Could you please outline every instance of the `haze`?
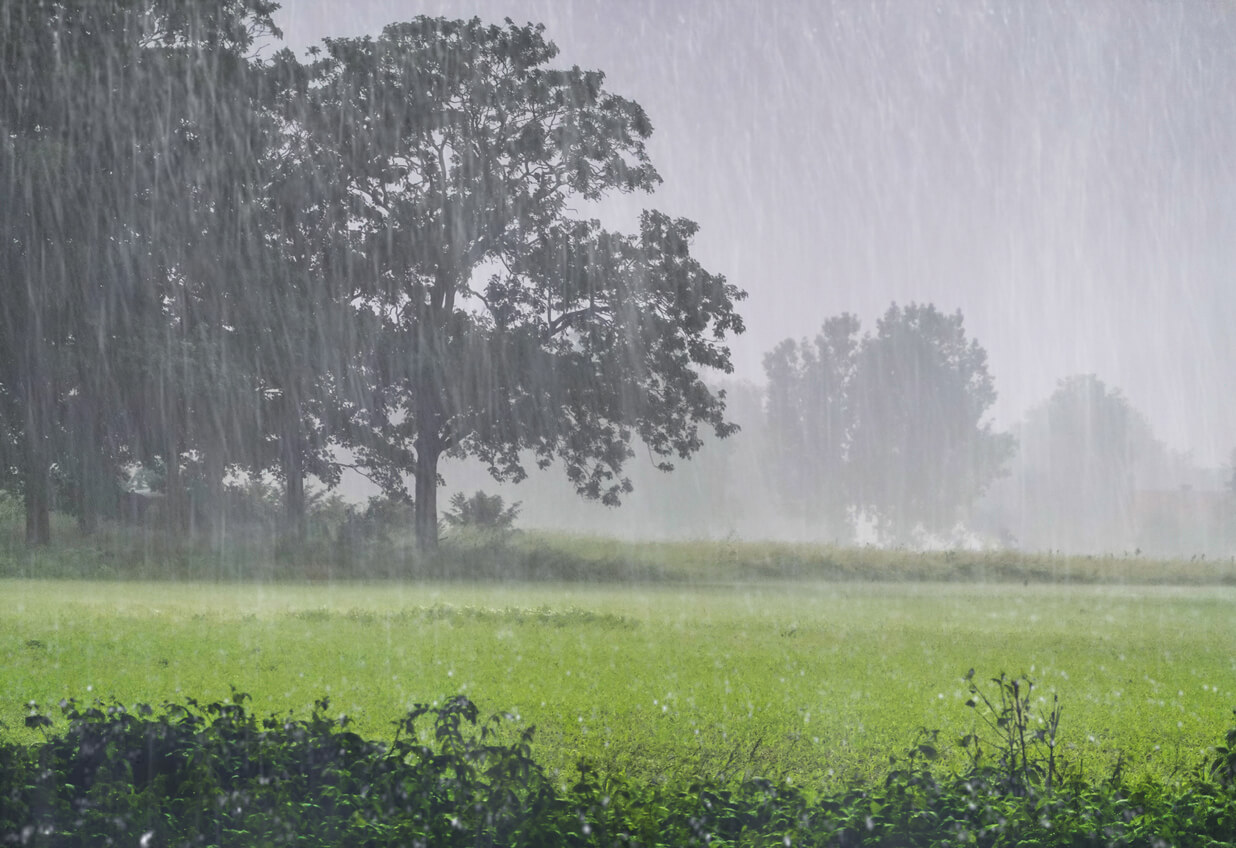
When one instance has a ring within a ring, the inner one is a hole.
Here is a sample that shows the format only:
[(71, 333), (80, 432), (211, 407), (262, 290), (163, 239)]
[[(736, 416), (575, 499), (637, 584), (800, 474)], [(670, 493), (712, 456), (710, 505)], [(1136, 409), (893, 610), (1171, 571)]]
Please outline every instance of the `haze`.
[(700, 222), (695, 255), (751, 294), (742, 309), (749, 331), (733, 342), (737, 379), (762, 384), (761, 356), (782, 339), (814, 335), (826, 317), (849, 310), (870, 327), (890, 302), (928, 302), (964, 313), (967, 332), (986, 348), (999, 397), (993, 410), (996, 426), (1010, 429), (1064, 377), (1093, 372), (1145, 414), (1156, 436), (1200, 466), (1218, 468), (1236, 445), (1236, 336), (1230, 329), (1236, 314), (1236, 164), (1236, 103), (1229, 90), (1236, 73), (1236, 4), (1123, 0), (1075, 2), (853, 2), (849, 0), (698, 0), (395, 2), (286, 0), (276, 18), (291, 46), (299, 51), (324, 37), (377, 33), (384, 24), (422, 14), (542, 22), (561, 50), (559, 62), (605, 70), (608, 88), (640, 102), (656, 127), (649, 150), (665, 181), (658, 193), (607, 205), (601, 215), (624, 221), (645, 205)]

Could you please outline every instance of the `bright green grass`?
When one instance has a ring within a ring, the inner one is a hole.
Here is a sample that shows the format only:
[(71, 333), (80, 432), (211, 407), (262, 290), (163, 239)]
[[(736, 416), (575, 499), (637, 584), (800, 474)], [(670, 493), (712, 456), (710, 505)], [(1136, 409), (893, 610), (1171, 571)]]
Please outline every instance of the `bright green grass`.
[(2, 580), (0, 622), (0, 716), (18, 736), (25, 703), (114, 696), (127, 703), (227, 697), (230, 684), (252, 695), (256, 713), (307, 712), (325, 694), (368, 735), (389, 738), (391, 723), (412, 705), (464, 692), (487, 713), (506, 709), (537, 728), (536, 755), (566, 777), (580, 756), (610, 770), (677, 779), (756, 773), (808, 782), (877, 777), (922, 727), (943, 729), (942, 740), (953, 741), (975, 723), (961, 676), (973, 665), (981, 677), (1027, 673), (1045, 697), (1057, 692), (1064, 706), (1062, 740), (1067, 757), (1101, 773), (1121, 750), (1130, 768), (1167, 776), (1191, 767), (1231, 724), (1236, 692), (1236, 590), (1228, 588), (918, 584), (753, 584), (711, 587), (415, 584), (385, 583), (302, 586)]

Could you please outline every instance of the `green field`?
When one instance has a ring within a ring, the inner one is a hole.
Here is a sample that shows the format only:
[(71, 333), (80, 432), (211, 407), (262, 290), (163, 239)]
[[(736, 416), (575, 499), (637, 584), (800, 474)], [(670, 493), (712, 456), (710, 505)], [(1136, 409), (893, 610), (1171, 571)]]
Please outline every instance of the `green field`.
[(536, 754), (566, 777), (579, 758), (642, 778), (727, 778), (748, 771), (812, 784), (875, 778), (927, 726), (951, 741), (975, 726), (962, 675), (1027, 674), (1046, 698), (1057, 692), (1064, 707), (1061, 740), (1067, 758), (1100, 775), (1122, 751), (1128, 768), (1170, 778), (1193, 767), (1205, 749), (1220, 742), (1236, 704), (1236, 592), (1230, 587), (1097, 586), (931, 583), (754, 583), (692, 587), (662, 585), (341, 583), (330, 585), (45, 581), (1, 580), (2, 720), (18, 736), (28, 700), (47, 706), (67, 697), (154, 703), (173, 698), (223, 699), (233, 686), (252, 695), (254, 712), (306, 714), (323, 694), (366, 735), (389, 739), (391, 723), (413, 704), (465, 693), (487, 713), (504, 710), (537, 727)]

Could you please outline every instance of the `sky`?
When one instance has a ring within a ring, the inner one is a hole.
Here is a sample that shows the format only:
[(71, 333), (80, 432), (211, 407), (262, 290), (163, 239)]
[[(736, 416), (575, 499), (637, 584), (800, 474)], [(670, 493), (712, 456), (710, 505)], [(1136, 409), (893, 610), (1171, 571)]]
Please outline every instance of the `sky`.
[(609, 90), (639, 102), (654, 124), (648, 151), (665, 181), (655, 194), (617, 199), (600, 212), (606, 221), (633, 224), (640, 208), (653, 208), (700, 223), (694, 251), (705, 267), (749, 292), (741, 308), (748, 330), (732, 344), (737, 378), (763, 382), (762, 356), (783, 338), (813, 336), (828, 316), (852, 311), (870, 330), (891, 301), (928, 303), (964, 314), (968, 333), (985, 348), (1000, 397), (992, 411), (997, 426), (1010, 427), (1069, 374), (1095, 373), (1145, 413), (1159, 438), (1205, 465), (1225, 464), (1236, 445), (1236, 76), (1236, 0), (477, 0), (285, 0), (276, 17), (287, 45), (300, 50), (325, 38), (378, 34), (385, 24), (425, 15), (544, 23), (562, 64), (603, 70)]

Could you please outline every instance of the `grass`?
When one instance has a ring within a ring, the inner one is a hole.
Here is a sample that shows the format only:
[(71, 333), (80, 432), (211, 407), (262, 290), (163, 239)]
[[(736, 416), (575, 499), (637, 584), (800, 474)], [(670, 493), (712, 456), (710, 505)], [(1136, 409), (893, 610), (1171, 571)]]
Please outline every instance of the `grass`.
[(420, 556), (406, 535), (395, 534), (395, 540), (342, 551), (334, 544), (329, 528), (317, 528), (308, 547), (291, 553), (282, 550), (271, 535), (251, 532), (234, 536), (222, 547), (157, 531), (148, 532), (109, 525), (91, 536), (82, 536), (65, 516), (55, 516), (56, 546), (32, 550), (25, 547), (17, 520), (0, 509), (0, 577), (39, 577), (81, 579), (252, 581), (391, 579), (458, 581), (701, 584), (776, 580), (846, 582), (941, 582), (972, 583), (1236, 586), (1236, 557), (1163, 560), (1139, 556), (1077, 556), (997, 550), (914, 551), (905, 549), (841, 548), (816, 544), (727, 540), (676, 542), (631, 541), (536, 531), (522, 532), (500, 546), (463, 531), (449, 531), (439, 554)]
[(1236, 700), (1236, 590), (1225, 587), (820, 581), (624, 585), (367, 582), (279, 583), (62, 581), (1, 579), (0, 644), (8, 659), (0, 669), (0, 716), (18, 737), (28, 699), (48, 706), (65, 697), (116, 697), (126, 702), (226, 698), (230, 685), (252, 694), (254, 712), (306, 714), (323, 694), (367, 736), (389, 739), (391, 724), (415, 702), (442, 702), (455, 693), (467, 694), (487, 713), (506, 709), (536, 727), (539, 756), (566, 781), (579, 758), (642, 780), (728, 779), (749, 772), (816, 785), (875, 780), (888, 768), (888, 755), (906, 750), (920, 727), (943, 729), (941, 739), (954, 740), (975, 726), (963, 674), (972, 666), (983, 676), (1027, 673), (1046, 699), (1057, 692), (1065, 708), (1060, 740), (1067, 758), (1100, 775), (1123, 753), (1125, 769), (1169, 779), (1187, 773), (1227, 729)]

